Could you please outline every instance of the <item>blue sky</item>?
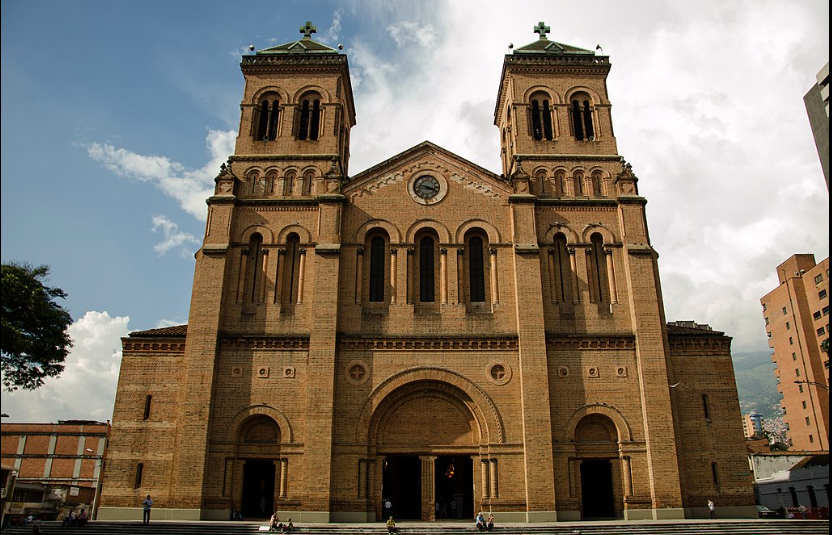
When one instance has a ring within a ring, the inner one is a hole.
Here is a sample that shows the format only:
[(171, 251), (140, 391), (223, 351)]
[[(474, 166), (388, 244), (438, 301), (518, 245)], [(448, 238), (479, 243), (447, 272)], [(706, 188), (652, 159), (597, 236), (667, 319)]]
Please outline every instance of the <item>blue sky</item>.
[(213, 1), (2, 1), (2, 226), (2, 258), (52, 266), (51, 283), (67, 291), (75, 345), (64, 375), (36, 392), (2, 393), (3, 410), (15, 421), (46, 421), (70, 418), (110, 419), (122, 337), (129, 331), (187, 322), (195, 252), (204, 227), (204, 199), (220, 164), (233, 150), (243, 86), (239, 63), (249, 44), (263, 48), (299, 38), (298, 27), (309, 20), (318, 26), (318, 41), (345, 45), (353, 79), (358, 123), (352, 134), (352, 175), (426, 139), (499, 173), (498, 141), (492, 115), (503, 54), (536, 38), (531, 29), (540, 19), (552, 27), (551, 39), (594, 50), (599, 43), (612, 62), (609, 88), (619, 152), (633, 164), (648, 204), (652, 240), (658, 252), (668, 319), (694, 319), (733, 335), (735, 352), (767, 349), (758, 299), (776, 285), (774, 267), (794, 252), (813, 252), (818, 260), (828, 256), (828, 197), (802, 101), (818, 70), (828, 61), (829, 7), (826, 0), (677, 2), (672, 0), (525, 2), (506, 12), (505, 3), (456, 1), (231, 2)]

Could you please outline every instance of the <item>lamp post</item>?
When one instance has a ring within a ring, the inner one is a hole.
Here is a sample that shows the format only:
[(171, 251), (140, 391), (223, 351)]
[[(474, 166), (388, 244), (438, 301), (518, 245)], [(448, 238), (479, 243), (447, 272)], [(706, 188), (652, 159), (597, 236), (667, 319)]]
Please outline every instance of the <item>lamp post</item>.
[(829, 386), (828, 386), (824, 384), (812, 381), (804, 380), (795, 380), (794, 383), (797, 384), (806, 384), (813, 385), (817, 387), (822, 388), (828, 391), (830, 390)]

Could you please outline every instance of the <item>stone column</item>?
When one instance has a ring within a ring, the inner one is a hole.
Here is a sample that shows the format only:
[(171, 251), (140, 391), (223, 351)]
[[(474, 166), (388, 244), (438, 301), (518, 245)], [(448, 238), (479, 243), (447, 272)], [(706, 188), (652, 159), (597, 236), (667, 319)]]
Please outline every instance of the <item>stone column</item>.
[(440, 251), (440, 294), (441, 304), (447, 304), (448, 300), (448, 285), (447, 262), (447, 249), (443, 248)]
[(624, 492), (624, 496), (628, 497), (633, 495), (632, 485), (631, 460), (629, 456), (621, 457), (621, 466), (623, 482)]
[(391, 294), (390, 301), (391, 304), (396, 304), (397, 300), (397, 249), (391, 247), (390, 254), (390, 290)]
[(258, 295), (258, 300), (260, 304), (264, 303), (266, 296), (268, 284), (268, 267), (269, 251), (266, 249), (262, 249), (262, 264), (261, 268), (260, 281), (261, 286)]
[(283, 279), (283, 272), (285, 264), (285, 256), (286, 250), (282, 248), (277, 250), (277, 256), (276, 274), (274, 296), (274, 303), (280, 303), (282, 293)]
[(497, 459), (490, 459), (489, 468), (490, 495), (493, 500), (498, 497), (499, 493), (498, 482)]
[(421, 520), (435, 520), (435, 464), (436, 456), (420, 456), (421, 464)]
[[(592, 247), (584, 248), (585, 256), (584, 260), (585, 260), (587, 279), (589, 288), (589, 297), (590, 303), (594, 303), (601, 302), (602, 298), (600, 286), (600, 274), (595, 272), (595, 267), (592, 261)], [(597, 291), (598, 295), (596, 295), (596, 282), (597, 284)]]
[(364, 257), (364, 249), (360, 247), (357, 251), (356, 266), (355, 293), (355, 303), (360, 305), (362, 303), (363, 295), (363, 289), (364, 269), (363, 265)]
[(570, 277), (571, 283), (573, 304), (577, 304), (580, 302), (579, 293), (578, 279), (576, 255), (576, 250), (573, 248), (569, 248), (568, 252), (570, 260)]
[(237, 303), (241, 305), (244, 301), (245, 295), (245, 284), (248, 260), (249, 252), (248, 248), (241, 251), (240, 262), (240, 268), (237, 292)]
[(490, 497), (489, 470), (489, 460), (485, 458), (481, 460), (481, 472), (482, 492), (482, 496), (484, 500)]
[(607, 247), (604, 251), (606, 259), (607, 272), (610, 294), (611, 304), (618, 304), (617, 289), (615, 278), (615, 274), (612, 250)]
[(303, 304), (304, 292), (305, 271), (306, 261), (306, 249), (299, 249), (300, 259), (299, 267), (298, 284), (298, 295), (297, 304)]
[(556, 280), (554, 262), (554, 256), (555, 252), (553, 249), (549, 248), (547, 252), (547, 262), (548, 266), (549, 282), (551, 294), (551, 300), (553, 304), (557, 304), (559, 302), (559, 298), (557, 289), (556, 284)]
[(493, 248), (489, 248), (490, 258), (490, 276), (491, 290), (492, 304), (498, 304), (500, 300), (499, 292), (497, 258), (497, 249)]
[(280, 477), (279, 498), (284, 500), (287, 496), (288, 476), (288, 466), (289, 462), (288, 458), (284, 457), (280, 459), (281, 464), (280, 473)]

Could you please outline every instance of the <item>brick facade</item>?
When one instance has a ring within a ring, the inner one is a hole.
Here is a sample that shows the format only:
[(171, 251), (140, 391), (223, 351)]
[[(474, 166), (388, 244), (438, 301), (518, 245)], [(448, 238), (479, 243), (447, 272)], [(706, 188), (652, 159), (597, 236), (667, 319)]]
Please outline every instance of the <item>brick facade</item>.
[[(753, 514), (753, 504), (730, 356), (730, 338), (716, 332), (668, 330), (664, 316), (655, 250), (651, 248), (637, 179), (617, 151), (606, 88), (609, 59), (543, 38), (506, 56), (494, 117), (503, 146), (503, 174), (497, 175), (427, 141), (356, 175), (348, 176), (349, 130), (356, 123), (346, 56), (308, 38), (243, 57), (245, 84), (237, 149), (216, 178), (202, 250), (198, 251), (189, 326), (138, 332), (125, 339), (102, 514), (136, 518), (142, 497), (150, 493), (166, 518), (227, 518), (233, 508), (257, 517), (275, 510), (298, 521), (363, 521), (381, 518), (383, 498), (391, 498), (397, 517), (434, 519), (436, 501), (454, 501), (464, 519), (486, 508), (500, 521), (544, 521), (613, 516), (630, 519), (699, 516), (710, 498), (737, 515)], [(689, 402), (707, 394), (713, 401), (710, 419)], [(588, 503), (583, 494), (603, 494), (600, 507)]]

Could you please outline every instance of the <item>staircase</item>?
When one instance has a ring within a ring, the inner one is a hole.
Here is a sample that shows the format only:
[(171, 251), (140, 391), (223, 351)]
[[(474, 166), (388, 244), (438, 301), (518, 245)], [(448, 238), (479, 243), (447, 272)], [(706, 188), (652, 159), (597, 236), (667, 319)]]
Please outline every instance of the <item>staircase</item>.
[[(492, 533), (499, 535), (772, 535), (829, 535), (829, 520), (779, 520), (753, 520), (719, 521), (689, 520), (672, 522), (650, 521), (629, 522), (617, 521), (506, 525), (496, 527)], [(155, 521), (146, 527), (137, 521), (93, 521), (82, 527), (62, 527), (59, 522), (41, 522), (39, 526), (41, 534), (108, 535), (235, 535), (265, 533), (258, 530), (266, 524), (246, 521), (230, 522), (189, 522)], [(293, 533), (312, 535), (387, 535), (387, 530), (383, 523), (370, 524), (300, 524)], [(472, 523), (447, 523), (407, 522), (398, 523), (399, 533), (403, 535), (458, 535), (479, 533)], [(20, 526), (3, 528), (3, 535), (32, 534), (32, 526)]]

